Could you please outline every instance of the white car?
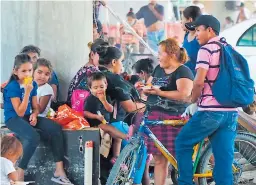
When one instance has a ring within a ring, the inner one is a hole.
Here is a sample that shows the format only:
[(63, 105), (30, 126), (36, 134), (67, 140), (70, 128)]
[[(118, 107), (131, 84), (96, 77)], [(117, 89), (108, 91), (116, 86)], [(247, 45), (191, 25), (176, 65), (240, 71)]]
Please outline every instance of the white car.
[(256, 17), (252, 19), (248, 20), (235, 25), (232, 27), (227, 29), (220, 33), (220, 37), (225, 37), (228, 43), (232, 45), (235, 49), (247, 59), (249, 65), (251, 78), (253, 79), (255, 83), (255, 88), (256, 86)]

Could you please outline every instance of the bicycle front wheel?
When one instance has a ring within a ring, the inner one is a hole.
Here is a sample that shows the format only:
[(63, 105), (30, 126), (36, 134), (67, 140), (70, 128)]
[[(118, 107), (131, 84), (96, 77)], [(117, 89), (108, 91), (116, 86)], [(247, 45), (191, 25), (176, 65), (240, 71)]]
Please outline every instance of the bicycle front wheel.
[(132, 172), (134, 169), (136, 161), (138, 156), (137, 156), (140, 144), (140, 141), (138, 137), (137, 139), (131, 140), (131, 142), (125, 146), (125, 147), (121, 152), (116, 162), (111, 170), (110, 174), (107, 181), (106, 185), (131, 185), (133, 184), (133, 180), (131, 176)]
[[(233, 175), (234, 177), (234, 184), (250, 184), (250, 182), (254, 180), (255, 173), (256, 167), (255, 168), (256, 158), (256, 146), (255, 144), (256, 138), (249, 134), (239, 133), (238, 133), (235, 139), (235, 144), (234, 163), (233, 163), (237, 170)], [(214, 167), (214, 159), (211, 147), (208, 145), (205, 150), (205, 151), (202, 155), (198, 166), (197, 173), (200, 174), (206, 173), (208, 172), (212, 172)], [(213, 178), (199, 178), (198, 181), (199, 185), (213, 185), (215, 184)]]

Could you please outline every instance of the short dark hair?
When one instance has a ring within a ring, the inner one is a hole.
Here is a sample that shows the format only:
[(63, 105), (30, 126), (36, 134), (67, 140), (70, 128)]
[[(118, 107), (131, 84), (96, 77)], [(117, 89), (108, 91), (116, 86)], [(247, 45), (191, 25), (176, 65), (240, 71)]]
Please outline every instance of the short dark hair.
[(152, 74), (154, 69), (153, 65), (154, 61), (153, 60), (149, 58), (144, 58), (146, 59), (141, 59), (136, 62), (133, 66), (132, 68), (134, 69), (136, 73), (141, 73), (142, 71), (148, 74)]
[(231, 22), (232, 22), (232, 18), (229, 16), (228, 15), (225, 19)]
[(24, 47), (23, 47), (21, 51), (20, 52), (20, 53), (24, 53), (27, 54), (31, 52), (33, 53), (37, 53), (38, 55), (39, 56), (40, 56), (41, 50), (39, 47), (32, 45), (28, 45)]
[(241, 1), (240, 7), (245, 7), (245, 4), (242, 2)]
[(201, 9), (197, 6), (190, 6), (186, 8), (183, 12), (183, 14), (186, 19), (192, 18), (192, 21), (195, 21), (197, 17), (198, 17), (202, 14)]
[(233, 24), (234, 22), (230, 16), (229, 16), (225, 18), (226, 20)]
[(91, 88), (92, 82), (98, 80), (106, 80), (106, 79), (105, 75), (101, 72), (94, 72), (96, 73), (92, 73), (87, 79), (87, 83), (89, 88)]
[[(219, 33), (220, 32), (218, 32), (212, 28), (213, 32), (214, 30), (215, 35), (217, 35), (218, 37)], [(201, 26), (204, 26), (205, 29), (209, 28), (209, 26), (203, 25)]]

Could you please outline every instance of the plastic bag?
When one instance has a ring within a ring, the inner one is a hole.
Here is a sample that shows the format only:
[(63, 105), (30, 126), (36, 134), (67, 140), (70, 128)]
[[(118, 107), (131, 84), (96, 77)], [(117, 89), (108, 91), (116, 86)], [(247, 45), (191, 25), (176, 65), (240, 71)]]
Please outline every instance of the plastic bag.
[(67, 106), (66, 104), (59, 107), (55, 117), (51, 119), (63, 126), (63, 128), (68, 129), (76, 130), (80, 130), (86, 128), (86, 127), (90, 127), (89, 123), (87, 122), (83, 116), (83, 113), (81, 113), (71, 109), (68, 105)]
[(77, 119), (73, 121), (72, 121), (65, 125), (63, 125), (64, 130), (65, 129), (72, 130), (80, 130), (85, 128), (85, 127), (84, 123), (81, 123), (81, 121)]

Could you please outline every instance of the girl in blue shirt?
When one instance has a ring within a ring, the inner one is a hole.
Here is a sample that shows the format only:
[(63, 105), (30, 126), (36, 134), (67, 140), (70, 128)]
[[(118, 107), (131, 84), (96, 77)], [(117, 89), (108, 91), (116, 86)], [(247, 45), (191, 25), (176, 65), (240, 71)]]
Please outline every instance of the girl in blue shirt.
[[(42, 117), (38, 117), (39, 111), (37, 99), (37, 85), (34, 81), (25, 83), (25, 78), (31, 78), (33, 73), (33, 67), (31, 59), (27, 54), (20, 54), (15, 57), (15, 60), (13, 70), (11, 77), (8, 83), (4, 89), (3, 95), (4, 99), (4, 109), (5, 123), (9, 130), (15, 133), (22, 143), (23, 147), (23, 155), (18, 167), (19, 180), (24, 181), (24, 171), (27, 167), (29, 161), (33, 155), (40, 141), (40, 136), (50, 141), (50, 143), (56, 165), (56, 170), (51, 180), (60, 184), (72, 184), (66, 176), (63, 165), (64, 153), (63, 140), (63, 136), (61, 126), (57, 124), (51, 120)], [(40, 135), (39, 135), (38, 131), (40, 131)]]
[(185, 65), (190, 68), (194, 75), (195, 77), (196, 72), (195, 70), (197, 58), (197, 54), (200, 48), (200, 46), (196, 38), (195, 31), (196, 30), (192, 30), (187, 27), (186, 24), (187, 23), (195, 21), (197, 17), (201, 15), (201, 11), (199, 7), (195, 6), (188, 6), (183, 12), (182, 23), (184, 31), (186, 31), (186, 33), (184, 39), (183, 46), (186, 50), (189, 57), (189, 61), (186, 62)]

